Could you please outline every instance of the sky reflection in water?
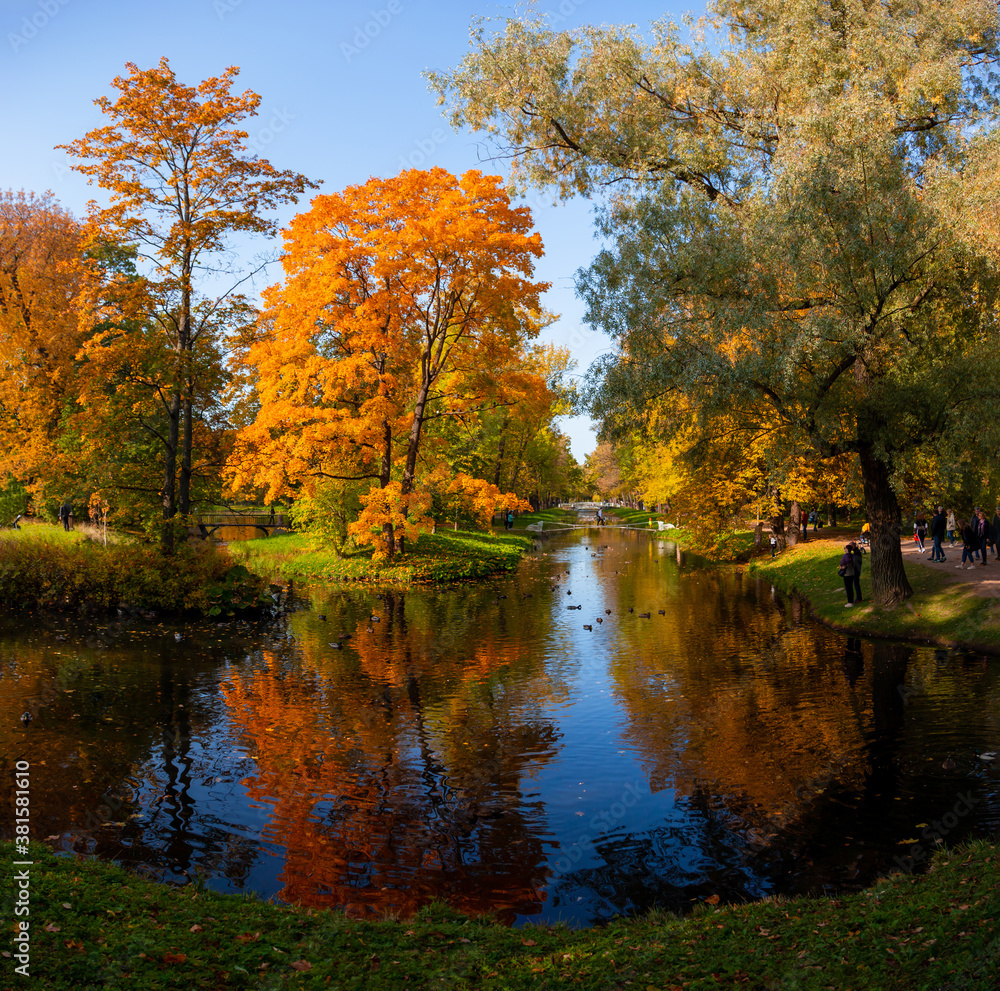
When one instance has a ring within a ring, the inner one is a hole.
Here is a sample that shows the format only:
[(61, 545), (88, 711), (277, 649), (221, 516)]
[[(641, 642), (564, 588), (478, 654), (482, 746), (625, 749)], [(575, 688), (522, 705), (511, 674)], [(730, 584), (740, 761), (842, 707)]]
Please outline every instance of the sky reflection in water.
[[(493, 911), (505, 920), (590, 922), (657, 905), (680, 910), (709, 895), (740, 901), (769, 894), (858, 888), (893, 866), (920, 867), (942, 833), (950, 841), (1000, 830), (1000, 770), (977, 755), (1000, 747), (1000, 664), (971, 654), (849, 639), (806, 620), (799, 607), (745, 576), (703, 569), (656, 535), (594, 530), (546, 544), (512, 577), (454, 589), (375, 594), (366, 590), (311, 590), (307, 607), (276, 623), (171, 627), (121, 621), (85, 629), (76, 621), (0, 620), (0, 752), (5, 772), (20, 758), (33, 763), (33, 834), (61, 848), (113, 857), (169, 882), (201, 875), (217, 890), (247, 890), (313, 905), (342, 906), (352, 915), (407, 914), (436, 897), (465, 912)], [(26, 729), (17, 718), (27, 707), (35, 717)]]

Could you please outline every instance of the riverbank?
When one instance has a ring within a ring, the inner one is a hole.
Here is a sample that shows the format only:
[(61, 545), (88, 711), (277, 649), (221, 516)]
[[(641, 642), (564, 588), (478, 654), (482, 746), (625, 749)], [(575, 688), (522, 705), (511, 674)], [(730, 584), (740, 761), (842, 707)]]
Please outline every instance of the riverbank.
[[(1000, 893), (1000, 858), (992, 845), (976, 841), (964, 848), (936, 853), (925, 875), (894, 874), (862, 892), (833, 899), (805, 897), (726, 907), (702, 903), (685, 919), (659, 911), (638, 919), (619, 919), (604, 927), (574, 930), (559, 926), (510, 928), (484, 920), (468, 920), (439, 905), (427, 907), (410, 920), (372, 922), (350, 920), (342, 912), (302, 909), (208, 891), (194, 884), (178, 887), (152, 882), (101, 861), (54, 856), (46, 847), (33, 843), (27, 858), (16, 855), (13, 843), (0, 844), (8, 892), (17, 860), (29, 859), (28, 974), (35, 986), (56, 991), (132, 986), (151, 989), (268, 988), (430, 988), (530, 991), (539, 988), (649, 988), (662, 989), (773, 988), (917, 991), (930, 988), (969, 991), (993, 990), (1000, 965), (1000, 926), (995, 909)], [(4, 964), (8, 974), (20, 963), (7, 952)]]
[(285, 580), (372, 583), (400, 585), (429, 582), (443, 583), (475, 579), (514, 570), (523, 555), (535, 545), (530, 537), (510, 533), (500, 534), (442, 529), (433, 534), (424, 534), (393, 561), (375, 561), (369, 548), (341, 557), (307, 536), (295, 534), (231, 543), (228, 548), (234, 559), (256, 573)]
[[(807, 600), (815, 616), (832, 627), (847, 631), (951, 647), (962, 646), (990, 652), (1000, 652), (1000, 599), (981, 592), (974, 581), (963, 580), (964, 572), (953, 569), (954, 559), (943, 565), (930, 565), (907, 549), (903, 556), (904, 569), (915, 594), (907, 601), (894, 607), (883, 607), (866, 600), (850, 609), (845, 608), (846, 598), (842, 580), (836, 573), (843, 550), (843, 539), (812, 540), (787, 549), (775, 558), (764, 557), (750, 561), (748, 572), (766, 579), (783, 591), (798, 594)], [(861, 579), (863, 596), (868, 596), (870, 587), (870, 559), (866, 554)]]
[(155, 547), (125, 540), (102, 545), (77, 530), (65, 531), (60, 527), (39, 523), (0, 533), (0, 608), (95, 612), (128, 611), (220, 616), (273, 604), (267, 582), (240, 566), (226, 552), (200, 542), (188, 542), (167, 558)]

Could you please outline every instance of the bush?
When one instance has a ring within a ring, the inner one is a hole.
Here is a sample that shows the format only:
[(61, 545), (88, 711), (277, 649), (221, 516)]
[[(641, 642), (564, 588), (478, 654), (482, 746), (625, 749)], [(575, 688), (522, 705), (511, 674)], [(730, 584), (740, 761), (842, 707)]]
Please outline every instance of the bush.
[(227, 553), (206, 545), (185, 545), (169, 558), (153, 547), (130, 544), (113, 545), (106, 548), (89, 541), (57, 545), (19, 534), (0, 535), (0, 605), (8, 608), (19, 607), (62, 609), (101, 609), (124, 608), (178, 613), (193, 612), (214, 616), (270, 605), (272, 600), (266, 581), (233, 562)]

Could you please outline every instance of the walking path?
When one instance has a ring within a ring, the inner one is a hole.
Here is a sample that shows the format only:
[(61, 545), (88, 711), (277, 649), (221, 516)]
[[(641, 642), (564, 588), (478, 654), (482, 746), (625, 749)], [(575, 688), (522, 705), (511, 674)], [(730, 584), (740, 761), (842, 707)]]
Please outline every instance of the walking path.
[(916, 560), (930, 568), (941, 571), (949, 582), (973, 585), (978, 595), (1000, 598), (1000, 561), (989, 551), (987, 566), (981, 566), (977, 559), (973, 568), (958, 570), (957, 565), (961, 563), (962, 545), (957, 542), (953, 548), (947, 541), (942, 544), (946, 559), (945, 563), (932, 563), (930, 559), (932, 544), (930, 540), (925, 541), (925, 550), (922, 555), (911, 537), (902, 539), (902, 552), (905, 560)]

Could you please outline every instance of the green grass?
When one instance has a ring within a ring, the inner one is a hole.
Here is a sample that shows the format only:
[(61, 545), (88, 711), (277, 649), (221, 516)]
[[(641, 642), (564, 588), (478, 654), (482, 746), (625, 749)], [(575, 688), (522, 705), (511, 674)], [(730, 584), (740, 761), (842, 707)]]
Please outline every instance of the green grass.
[[(880, 991), (989, 991), (1000, 968), (1000, 860), (991, 844), (976, 842), (952, 851), (938, 852), (925, 875), (895, 874), (863, 892), (832, 899), (795, 898), (716, 908), (703, 903), (685, 920), (662, 912), (593, 929), (540, 926), (512, 929), (484, 919), (468, 920), (437, 904), (404, 921), (359, 922), (330, 910), (305, 910), (202, 889), (159, 885), (101, 861), (56, 857), (38, 843), (30, 848), (29, 976), (23, 983), (41, 989), (88, 991), (102, 987), (134, 987), (158, 991), (227, 988), (280, 989), (447, 989), (451, 991), (534, 991), (538, 989), (715, 991), (719, 988)], [(0, 845), (6, 872), (18, 857), (9, 843)], [(8, 909), (15, 889), (7, 876)], [(4, 959), (7, 974), (20, 962)], [(8, 911), (8, 930), (18, 920)]]
[(625, 507), (610, 507), (604, 511), (606, 517), (615, 517), (624, 524), (636, 526), (648, 526), (650, 518), (655, 522), (652, 529), (656, 529), (655, 523), (660, 520), (671, 522), (663, 516), (651, 510), (636, 510)]
[(69, 531), (65, 531), (61, 524), (49, 524), (35, 521), (26, 523), (22, 519), (19, 530), (9, 529), (0, 530), (0, 536), (7, 540), (28, 543), (33, 543), (57, 546), (69, 546), (87, 540), (87, 535), (79, 529), (75, 528)]
[(370, 549), (339, 558), (332, 549), (326, 548), (310, 537), (292, 534), (232, 543), (228, 547), (233, 557), (257, 573), (302, 581), (321, 580), (386, 583), (407, 585), (414, 582), (450, 582), (477, 578), (514, 569), (524, 552), (532, 548), (532, 539), (514, 534), (495, 534), (466, 531), (439, 530), (436, 534), (425, 534), (414, 544), (407, 544), (406, 553), (392, 561), (373, 561)]
[[(530, 524), (541, 522), (545, 524), (570, 524), (578, 522), (578, 517), (575, 511), (553, 508), (546, 510), (520, 514), (515, 517), (514, 524), (514, 530), (523, 530)], [(503, 528), (503, 523), (495, 524), (499, 528)]]
[(943, 574), (917, 562), (904, 561), (905, 574), (914, 590), (914, 596), (903, 604), (889, 608), (878, 606), (867, 600), (870, 593), (870, 556), (866, 555), (861, 580), (864, 603), (851, 609), (844, 609), (846, 599), (842, 580), (836, 573), (843, 550), (839, 542), (812, 540), (788, 549), (773, 560), (767, 557), (752, 561), (749, 570), (766, 578), (783, 591), (798, 593), (808, 600), (815, 615), (836, 628), (947, 645), (968, 645), (990, 650), (1000, 650), (1000, 599), (978, 596), (972, 586), (948, 582)]

